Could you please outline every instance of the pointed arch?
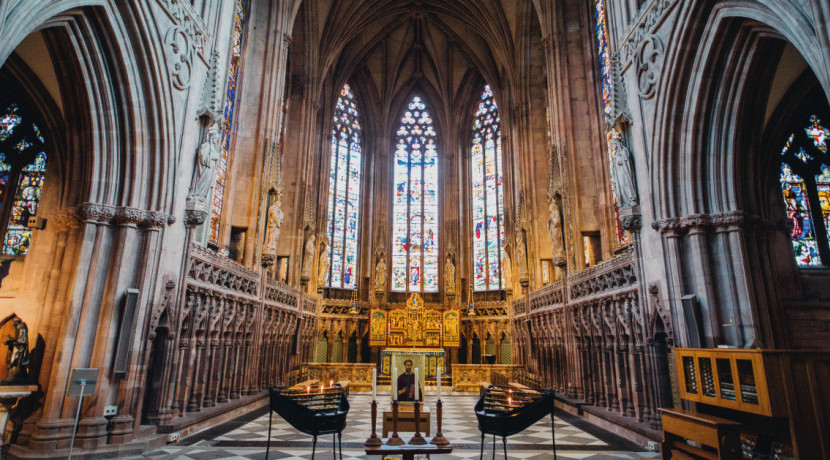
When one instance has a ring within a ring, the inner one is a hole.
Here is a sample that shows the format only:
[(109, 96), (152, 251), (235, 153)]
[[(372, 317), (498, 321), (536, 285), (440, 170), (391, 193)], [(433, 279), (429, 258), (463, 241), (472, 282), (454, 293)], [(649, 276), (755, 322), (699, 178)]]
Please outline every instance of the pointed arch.
[(438, 140), (431, 112), (422, 96), (414, 95), (403, 113), (395, 133), (393, 185), (392, 262), (392, 291), (407, 291), (436, 292), (438, 288), (438, 224), (439, 220), (438, 197)]

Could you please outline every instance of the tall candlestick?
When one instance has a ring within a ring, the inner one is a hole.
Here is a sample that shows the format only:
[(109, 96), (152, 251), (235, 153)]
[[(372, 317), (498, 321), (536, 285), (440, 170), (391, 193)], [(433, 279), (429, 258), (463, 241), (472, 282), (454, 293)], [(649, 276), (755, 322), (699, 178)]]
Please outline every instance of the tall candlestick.
[(372, 372), (372, 401), (376, 401), (376, 391), (377, 369), (373, 367)]
[(418, 368), (414, 368), (414, 379), (415, 383), (414, 396), (414, 400), (417, 401), (419, 400), (419, 372)]
[(441, 396), (441, 367), (437, 367), (437, 399), (440, 400)]
[(392, 389), (393, 401), (397, 401), (398, 400), (397, 389), (397, 367), (392, 368)]

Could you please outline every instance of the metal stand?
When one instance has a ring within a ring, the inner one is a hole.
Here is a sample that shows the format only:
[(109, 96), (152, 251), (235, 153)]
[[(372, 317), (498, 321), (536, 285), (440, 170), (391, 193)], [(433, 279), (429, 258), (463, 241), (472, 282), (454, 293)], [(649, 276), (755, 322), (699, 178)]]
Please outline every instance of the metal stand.
[(93, 396), (96, 387), (98, 375), (98, 369), (75, 368), (72, 372), (67, 392), (67, 396), (79, 396), (78, 406), (77, 408), (72, 437), (68, 456), (68, 460), (71, 460), (82, 406), (83, 396)]
[(439, 398), (436, 403), (437, 419), (437, 430), (436, 434), (431, 441), (431, 443), (437, 446), (445, 446), (449, 445), (449, 441), (443, 436), (442, 429), (442, 402)]
[(269, 423), (267, 445), (266, 451), (265, 460), (268, 460), (269, 456), (270, 448), (270, 444), (272, 425), (272, 421), (273, 409), (272, 411), (269, 405)]
[(426, 439), (421, 435), (420, 430), (420, 405), (421, 405), (419, 401), (415, 401), (414, 406), (415, 435), (409, 440), (409, 444), (414, 445), (422, 445), (427, 444)]
[(551, 411), (552, 434), (554, 460), (557, 460), (556, 448), (555, 431), (555, 423), (554, 410)]
[(382, 445), (381, 439), (377, 436), (376, 432), (377, 410), (377, 402), (373, 400), (371, 404), (371, 421), (372, 431), (370, 436), (364, 443), (364, 447), (377, 447)]
[(393, 446), (398, 446), (404, 444), (404, 442), (399, 436), (397, 431), (398, 427), (398, 401), (392, 401), (393, 423), (393, 430), (392, 437), (391, 435), (385, 444)]

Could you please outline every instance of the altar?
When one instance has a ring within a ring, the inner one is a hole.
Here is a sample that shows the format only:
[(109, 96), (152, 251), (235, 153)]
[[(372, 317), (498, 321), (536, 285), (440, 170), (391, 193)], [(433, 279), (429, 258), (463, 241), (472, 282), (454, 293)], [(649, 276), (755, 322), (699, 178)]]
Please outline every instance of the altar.
[(442, 369), (442, 372), (446, 373), (445, 358), (445, 353), (443, 349), (430, 350), (390, 348), (381, 351), (381, 365), (380, 374), (391, 376), (393, 368), (397, 368), (400, 374), (404, 369), (403, 362), (406, 359), (412, 359), (416, 367), (423, 370), (423, 376), (427, 378), (435, 378), (438, 366)]

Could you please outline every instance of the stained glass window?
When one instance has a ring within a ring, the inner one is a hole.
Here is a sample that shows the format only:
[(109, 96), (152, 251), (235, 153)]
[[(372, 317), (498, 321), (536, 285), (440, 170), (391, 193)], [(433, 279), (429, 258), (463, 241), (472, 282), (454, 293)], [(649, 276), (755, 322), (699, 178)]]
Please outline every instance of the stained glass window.
[(326, 286), (341, 288), (355, 288), (359, 214), (362, 157), (361, 144), (361, 126), (356, 102), (351, 87), (347, 83), (342, 89), (336, 103), (332, 130), (331, 159), (329, 183), (327, 229), (331, 246), (329, 273)]
[(821, 120), (813, 114), (808, 121), (802, 137), (797, 130), (787, 138), (781, 151), (781, 162), (779, 179), (787, 215), (792, 227), (790, 235), (796, 263), (800, 266), (817, 266), (830, 264), (830, 184), (830, 160), (827, 156), (825, 140), (830, 132), (821, 125)]
[(227, 176), (231, 133), (235, 113), (236, 91), (238, 86), (239, 70), (245, 20), (245, 4), (247, 0), (235, 0), (234, 19), (228, 71), (228, 77), (223, 118), (223, 123), (221, 129), (221, 140), (220, 157), (216, 167), (215, 178), (215, 185), (213, 193), (210, 220), (210, 233), (209, 238), (212, 243), (219, 245), (219, 227)]
[(503, 284), (500, 267), (501, 253), (501, 243), (504, 237), (504, 223), (502, 159), (502, 149), (499, 112), (490, 86), (486, 85), (480, 97), (473, 124), (472, 161), (471, 169), (472, 185), (473, 252), (474, 260), (474, 289), (478, 291), (500, 289)]
[(47, 154), (44, 152), (45, 140), (37, 124), (23, 116), (16, 104), (10, 104), (0, 118), (0, 212), (6, 211), (8, 217), (2, 242), (2, 255), (25, 255), (28, 251), (32, 230), (27, 226), (30, 216), (35, 218), (45, 179)]
[(421, 97), (414, 96), (400, 121), (395, 140), (395, 151), (392, 250), (392, 291), (414, 291), (435, 292), (438, 288), (438, 182), (437, 141), (432, 119)]

